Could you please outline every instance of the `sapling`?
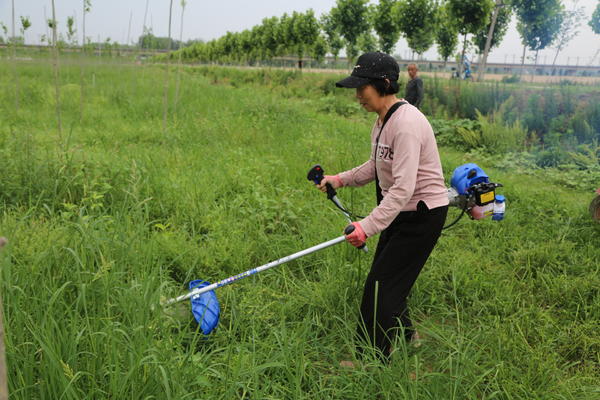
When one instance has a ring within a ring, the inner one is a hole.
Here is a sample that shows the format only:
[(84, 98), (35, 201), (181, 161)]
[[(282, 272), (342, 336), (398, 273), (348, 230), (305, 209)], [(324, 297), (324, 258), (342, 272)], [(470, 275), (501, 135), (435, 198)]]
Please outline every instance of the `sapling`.
[[(169, 59), (167, 56), (166, 63), (166, 68), (164, 85), (163, 108), (163, 132), (166, 136), (167, 130), (167, 123), (168, 101), (169, 75)], [(171, 26), (172, 6), (173, 0), (170, 0), (169, 14), (168, 29), (168, 50), (170, 53), (171, 47)]]
[(26, 17), (20, 16), (21, 24), (21, 33), (23, 40), (23, 46), (25, 43), (25, 33), (27, 29), (31, 27), (31, 23), (29, 17)]
[(58, 49), (57, 30), (57, 26), (55, 8), (55, 4), (54, 0), (52, 0), (52, 19), (49, 23), (49, 25), (52, 29), (52, 38), (54, 49), (54, 66), (55, 88), (56, 113), (57, 117), (57, 121), (59, 140), (63, 141), (62, 140), (62, 128), (60, 108), (60, 96), (59, 73), (59, 54)]
[(12, 0), (12, 39), (11, 37), (12, 43), (12, 55), (13, 61), (12, 59), (13, 72), (15, 83), (15, 111), (19, 111), (19, 83), (17, 70), (16, 65), (17, 62), (16, 57), (16, 45), (17, 43), (15, 31), (15, 13), (14, 0)]
[(84, 58), (80, 70), (80, 123), (83, 119), (84, 113), (84, 100), (85, 92), (84, 71), (84, 66), (86, 51), (85, 21), (86, 13), (90, 12), (91, 8), (91, 0), (83, 0), (82, 25), (82, 50)]
[(178, 53), (179, 53), (178, 57), (178, 67), (176, 87), (174, 106), (174, 110), (176, 113), (177, 105), (179, 99), (179, 95), (181, 76), (182, 61), (182, 57), (183, 49), (181, 44), (183, 43), (183, 29), (184, 15), (186, 3), (185, 0), (181, 0), (181, 5), (182, 9), (181, 13), (180, 30), (180, 47)]
[[(0, 400), (8, 400), (7, 373), (4, 339), (3, 316), (3, 304), (1, 294), (0, 295)], [(5, 237), (0, 237), (0, 250), (9, 242)]]

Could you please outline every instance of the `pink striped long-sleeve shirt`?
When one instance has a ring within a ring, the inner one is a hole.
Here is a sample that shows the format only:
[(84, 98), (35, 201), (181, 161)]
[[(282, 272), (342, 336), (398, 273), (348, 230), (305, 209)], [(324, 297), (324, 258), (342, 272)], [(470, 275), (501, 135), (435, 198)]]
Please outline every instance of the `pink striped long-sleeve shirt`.
[(436, 141), (432, 128), (425, 116), (415, 107), (409, 104), (404, 104), (393, 113), (382, 131), (377, 148), (375, 144), (381, 128), (379, 118), (374, 125), (371, 134), (372, 149), (370, 159), (361, 165), (338, 175), (345, 186), (361, 186), (375, 180), (375, 167), (384, 198), (380, 204), (365, 218), (360, 223), (367, 236), (372, 236), (386, 229), (401, 211), (415, 211), (419, 201), (423, 200), (430, 209), (447, 205), (449, 203)]

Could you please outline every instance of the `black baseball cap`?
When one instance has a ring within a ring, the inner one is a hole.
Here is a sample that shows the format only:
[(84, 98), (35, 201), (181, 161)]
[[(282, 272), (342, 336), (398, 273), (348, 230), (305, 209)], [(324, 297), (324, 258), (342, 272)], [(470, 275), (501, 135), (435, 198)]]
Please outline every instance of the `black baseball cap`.
[(380, 52), (369, 52), (362, 55), (358, 58), (357, 63), (350, 76), (336, 83), (336, 87), (353, 88), (358, 88), (368, 83), (373, 79), (388, 79), (391, 81), (397, 81), (399, 77), (399, 65), (393, 57), (387, 54)]

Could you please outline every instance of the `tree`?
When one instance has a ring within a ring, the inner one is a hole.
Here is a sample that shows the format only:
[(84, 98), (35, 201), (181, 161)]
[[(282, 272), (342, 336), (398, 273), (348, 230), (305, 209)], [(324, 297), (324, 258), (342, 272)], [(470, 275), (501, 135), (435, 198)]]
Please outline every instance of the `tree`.
[(83, 0), (82, 24), (82, 45), (85, 53), (85, 48), (87, 41), (85, 34), (85, 17), (87, 12), (88, 14), (91, 10), (91, 0)]
[(368, 18), (368, 8), (367, 4), (369, 0), (336, 0), (336, 6), (331, 11), (331, 15), (335, 22), (341, 34), (346, 42), (346, 52), (348, 57), (348, 61), (351, 62), (357, 57), (357, 42), (360, 35), (365, 32), (368, 32), (370, 28)]
[(290, 37), (292, 39), (290, 43), (291, 47), (298, 57), (298, 67), (302, 70), (304, 55), (312, 50), (312, 47), (319, 37), (320, 27), (312, 9), (309, 9), (305, 14), (294, 12), (292, 18)]
[[(0, 22), (0, 30), (1, 28), (4, 34), (7, 38), (7, 42), (8, 40), (8, 28), (4, 23)], [(0, 38), (0, 43), (3, 43), (4, 41), (4, 40), (1, 36)]]
[(494, 4), (491, 0), (472, 1), (456, 0), (448, 0), (449, 12), (451, 17), (455, 22), (458, 28), (458, 32), (463, 36), (463, 47), (458, 67), (459, 77), (462, 73), (462, 67), (467, 45), (467, 33), (475, 34), (485, 27), (490, 17)]
[(396, 22), (394, 11), (397, 0), (380, 0), (378, 4), (373, 11), (373, 27), (379, 38), (380, 49), (387, 54), (391, 54), (400, 37), (400, 31)]
[(401, 0), (396, 4), (395, 13), (396, 20), (400, 31), (405, 36), (409, 46), (413, 51), (420, 55), (432, 46), (434, 42), (434, 37), (437, 8), (435, 0)]
[[(600, 35), (600, 1), (599, 1), (594, 12), (593, 11), (592, 17), (588, 24), (591, 27), (593, 32)], [(599, 47), (594, 56), (590, 61), (590, 65), (592, 65), (596, 57), (597, 57), (600, 52), (600, 47)]]
[(444, 61), (444, 68), (446, 67), (447, 59), (453, 54), (458, 43), (458, 29), (454, 21), (450, 18), (449, 11), (447, 6), (443, 6), (438, 9), (436, 20), (437, 28), (435, 32), (435, 39), (438, 46), (438, 52)]
[(377, 38), (373, 36), (370, 32), (365, 32), (359, 36), (357, 40), (357, 45), (358, 49), (362, 52), (372, 52), (377, 51), (379, 47), (378, 44)]
[(154, 36), (151, 29), (144, 34), (138, 38), (138, 45), (143, 49), (164, 50), (168, 50), (171, 45), (171, 49), (179, 49), (181, 46), (181, 42), (177, 40), (173, 40), (168, 37), (160, 37)]
[(29, 19), (29, 17), (25, 17), (21, 16), (20, 18), (21, 22), (21, 34), (23, 38), (23, 43), (25, 43), (25, 33), (27, 29), (31, 27), (31, 23)]
[(501, 0), (496, 0), (495, 6), (490, 23), (486, 27), (474, 35), (474, 42), (479, 51), (480, 59), (480, 63), (478, 77), (479, 81), (483, 80), (485, 73), (489, 51), (500, 43), (505, 35), (512, 16), (512, 10)]
[(336, 24), (331, 13), (322, 14), (321, 21), (321, 26), (326, 36), (326, 41), (330, 52), (333, 56), (336, 62), (340, 51), (344, 46), (344, 44), (338, 29), (339, 28)]
[(564, 10), (563, 13), (562, 23), (557, 33), (555, 41), (553, 43), (555, 47), (556, 51), (552, 64), (553, 67), (561, 50), (562, 51), (571, 40), (579, 34), (578, 28), (584, 17), (584, 7), (578, 7), (578, 0), (574, 0), (573, 7), (571, 10)]
[[(536, 65), (539, 51), (545, 48), (553, 42), (556, 38), (564, 17), (563, 8), (560, 0), (514, 0), (518, 20), (517, 29), (521, 36), (524, 47), (524, 55), (527, 48), (536, 52), (535, 60)], [(524, 64), (524, 56), (522, 62)]]
[(278, 55), (279, 43), (278, 33), (279, 27), (279, 18), (274, 17), (263, 19), (262, 24), (263, 28), (262, 35), (260, 39), (262, 48), (263, 48), (266, 59), (270, 59), (277, 55)]
[(52, 19), (48, 19), (47, 21), (47, 25), (53, 32), (52, 39), (49, 39), (49, 44), (53, 46), (55, 46), (57, 43), (57, 35), (55, 34), (54, 33), (56, 29), (57, 25), (56, 21)]
[(76, 30), (74, 27), (75, 22), (74, 17), (70, 16), (68, 17), (67, 18), (67, 39), (70, 44), (74, 45), (76, 41), (75, 33), (76, 35)]
[(325, 56), (327, 53), (327, 42), (325, 38), (323, 35), (319, 35), (313, 46), (312, 45), (311, 55), (316, 61), (320, 62), (324, 60)]
[(593, 11), (592, 17), (588, 24), (592, 29), (593, 33), (600, 34), (600, 1), (599, 1), (594, 12)]

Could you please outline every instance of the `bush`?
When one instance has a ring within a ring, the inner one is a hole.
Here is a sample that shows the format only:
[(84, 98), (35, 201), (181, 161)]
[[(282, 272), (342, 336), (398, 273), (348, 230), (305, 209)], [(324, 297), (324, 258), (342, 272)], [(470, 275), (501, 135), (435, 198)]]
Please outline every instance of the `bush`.
[(502, 83), (517, 83), (521, 81), (521, 80), (520, 76), (516, 74), (513, 74), (509, 76), (504, 76), (501, 80)]
[(470, 129), (463, 127), (458, 127), (457, 131), (465, 144), (470, 148), (485, 147), (490, 153), (503, 153), (511, 151), (521, 151), (525, 146), (527, 136), (527, 132), (521, 125), (519, 121), (517, 121), (511, 125), (504, 125), (501, 113), (492, 114), (489, 118), (476, 110), (477, 118), (479, 129)]

